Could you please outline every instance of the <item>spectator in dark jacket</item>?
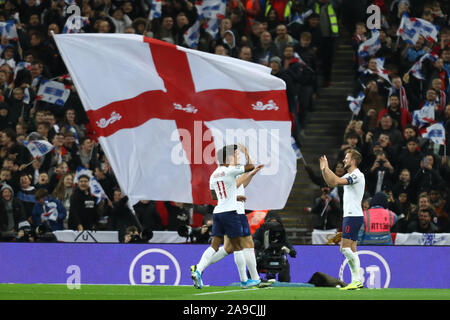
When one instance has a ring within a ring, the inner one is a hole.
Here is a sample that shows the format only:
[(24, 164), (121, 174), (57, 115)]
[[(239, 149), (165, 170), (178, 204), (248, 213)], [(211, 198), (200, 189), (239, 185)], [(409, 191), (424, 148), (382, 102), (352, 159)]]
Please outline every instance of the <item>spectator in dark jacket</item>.
[(134, 209), (143, 229), (156, 230), (163, 230), (162, 221), (156, 209), (156, 205), (154, 201), (145, 200), (141, 200), (136, 204), (134, 205)]
[(416, 138), (409, 138), (406, 143), (406, 148), (402, 150), (398, 157), (396, 166), (398, 170), (407, 169), (409, 170), (412, 179), (414, 178), (417, 172), (420, 168), (420, 162), (423, 158), (423, 154), (418, 150), (418, 142)]
[(90, 194), (90, 178), (86, 175), (81, 175), (78, 179), (78, 185), (75, 189), (71, 197), (70, 202), (70, 211), (68, 225), (69, 229), (81, 231), (86, 230), (94, 230), (100, 216), (98, 207), (96, 202), (96, 198)]
[(426, 233), (436, 233), (438, 232), (438, 228), (432, 221), (432, 213), (430, 209), (421, 209), (418, 214), (418, 219), (412, 221), (408, 224), (406, 232), (409, 233), (413, 232)]
[(416, 174), (413, 179), (413, 184), (417, 187), (416, 193), (428, 192), (434, 187), (442, 187), (443, 181), (437, 170), (433, 168), (434, 163), (434, 159), (432, 155), (428, 155), (423, 158), (420, 164), (420, 168)]
[(0, 192), (0, 232), (16, 232), (18, 229), (18, 224), (26, 219), (26, 215), (25, 210), (20, 200), (14, 197), (14, 193), (13, 188), (3, 182)]
[(116, 197), (110, 214), (111, 220), (111, 224), (112, 230), (117, 230), (119, 234), (119, 241), (123, 243), (126, 230), (129, 226), (135, 226), (140, 233), (140, 222), (138, 221), (128, 205), (128, 197), (123, 195), (119, 191), (118, 197)]

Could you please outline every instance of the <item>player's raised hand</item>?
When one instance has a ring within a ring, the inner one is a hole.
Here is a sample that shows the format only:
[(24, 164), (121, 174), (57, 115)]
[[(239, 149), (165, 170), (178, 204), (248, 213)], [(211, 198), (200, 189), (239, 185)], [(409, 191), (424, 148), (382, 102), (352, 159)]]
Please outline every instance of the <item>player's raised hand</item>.
[(240, 201), (245, 202), (246, 201), (246, 197), (242, 195), (238, 195), (237, 197), (237, 201)]
[(254, 168), (256, 169), (254, 169), (249, 173), (253, 175), (254, 175), (264, 167), (264, 165), (262, 164), (259, 165)]
[(325, 155), (324, 155), (322, 156), (321, 156), (319, 160), (320, 162), (320, 169), (323, 170), (327, 168), (328, 167), (328, 163), (327, 159)]
[(242, 143), (238, 143), (237, 146), (238, 144), (238, 150), (244, 153), (247, 153), (248, 151), (247, 147)]

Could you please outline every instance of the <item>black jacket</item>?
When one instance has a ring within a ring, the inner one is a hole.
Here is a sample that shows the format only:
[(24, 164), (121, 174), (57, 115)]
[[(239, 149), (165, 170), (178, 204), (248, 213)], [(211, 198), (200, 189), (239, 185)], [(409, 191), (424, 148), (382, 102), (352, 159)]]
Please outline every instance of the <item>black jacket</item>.
[[(22, 203), (19, 199), (15, 198), (12, 199), (12, 203), (14, 222), (14, 228), (17, 232), (18, 226), (18, 224), (23, 221), (26, 220), (26, 215), (24, 207)], [(0, 202), (0, 231), (6, 231), (8, 224), (8, 219), (5, 204), (1, 199)]]
[(134, 209), (143, 229), (158, 230), (163, 230), (162, 221), (160, 216), (156, 209), (156, 205), (154, 201), (150, 201), (150, 202), (146, 204), (139, 202), (134, 206)]
[[(127, 204), (128, 200), (128, 197), (124, 197), (113, 204), (113, 208), (111, 212), (111, 226), (112, 230), (118, 231), (119, 235), (119, 242), (123, 242), (126, 229), (130, 226), (135, 226), (140, 229), (139, 223), (137, 221), (134, 215), (131, 211)], [(141, 231), (143, 230), (138, 230)]]
[(98, 207), (96, 203), (96, 198), (89, 193), (87, 194), (81, 190), (77, 187), (74, 191), (70, 199), (70, 211), (68, 224), (68, 228), (73, 230), (77, 230), (78, 225), (82, 225), (85, 230), (94, 230), (97, 222), (99, 218), (99, 212)]

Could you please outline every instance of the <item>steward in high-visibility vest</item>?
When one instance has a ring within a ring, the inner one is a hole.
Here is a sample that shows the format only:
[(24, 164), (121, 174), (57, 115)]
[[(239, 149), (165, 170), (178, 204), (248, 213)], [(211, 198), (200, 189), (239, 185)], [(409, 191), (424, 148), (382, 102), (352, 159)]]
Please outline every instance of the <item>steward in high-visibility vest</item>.
[(364, 222), (358, 235), (358, 243), (364, 245), (392, 245), (393, 243), (391, 236), (390, 230), (397, 221), (397, 215), (388, 209), (388, 202), (386, 194), (382, 192), (379, 192), (375, 194), (370, 203), (370, 208), (364, 211)]
[[(279, 18), (280, 16), (280, 20), (289, 20), (291, 16), (291, 8), (293, 4), (292, 0), (287, 0), (289, 1), (283, 0), (266, 0), (265, 16), (267, 17), (269, 12), (273, 7), (278, 13)], [(280, 8), (285, 4), (284, 9)]]
[[(326, 4), (327, 8), (327, 13), (329, 18), (331, 29), (332, 36), (336, 36), (339, 34), (339, 30), (337, 17), (335, 12), (331, 3), (327, 3), (329, 4)], [(321, 9), (320, 5), (316, 2), (314, 5), (314, 12), (320, 15)]]

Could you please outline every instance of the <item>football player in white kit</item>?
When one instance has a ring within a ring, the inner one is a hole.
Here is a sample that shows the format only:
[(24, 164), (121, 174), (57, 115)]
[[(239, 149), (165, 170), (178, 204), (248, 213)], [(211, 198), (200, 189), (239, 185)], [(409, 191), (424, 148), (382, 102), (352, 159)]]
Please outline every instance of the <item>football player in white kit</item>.
[(360, 267), (360, 261), (357, 252), (357, 246), (358, 232), (364, 220), (364, 216), (362, 208), (362, 203), (365, 187), (365, 179), (364, 174), (357, 168), (362, 159), (361, 154), (357, 151), (353, 149), (347, 151), (344, 160), (344, 167), (348, 173), (341, 177), (336, 176), (329, 168), (327, 159), (325, 155), (320, 158), (320, 168), (325, 182), (332, 188), (338, 185), (344, 185), (343, 214), (342, 237), (340, 250), (346, 258), (350, 268), (352, 277), (352, 282), (340, 290), (358, 290), (363, 287), (359, 271)]
[[(254, 286), (263, 287), (272, 285), (272, 282), (261, 281), (257, 268), (253, 239), (251, 234), (250, 227), (247, 217), (245, 214), (245, 188), (251, 181), (257, 172), (262, 169), (263, 165), (258, 165), (255, 169), (250, 172), (240, 175), (237, 179), (237, 196), (242, 198), (242, 200), (237, 202), (237, 213), (239, 214), (242, 226), (242, 231), (240, 244), (243, 249), (239, 251), (234, 251), (234, 257), (240, 277), (242, 289)], [(247, 163), (252, 163), (247, 148), (241, 144), (237, 146), (244, 155)], [(246, 267), (248, 269), (251, 279), (247, 278)], [(225, 237), (225, 242), (228, 240)]]
[[(197, 265), (191, 266), (191, 277), (194, 283), (194, 287), (199, 289), (203, 288), (202, 275), (203, 270), (209, 265), (218, 261), (232, 252), (242, 250), (240, 243), (240, 239), (242, 232), (241, 217), (236, 213), (237, 201), (245, 200), (245, 197), (238, 197), (236, 193), (237, 186), (236, 181), (237, 176), (253, 170), (256, 167), (250, 163), (243, 165), (238, 165), (239, 150), (237, 145), (228, 145), (217, 152), (217, 158), (219, 162), (219, 167), (211, 174), (210, 181), (210, 187), (211, 195), (214, 200), (218, 200), (218, 203), (213, 212), (213, 216), (212, 239), (211, 246), (206, 249)], [(224, 246), (219, 249), (223, 236), (227, 236), (229, 241), (225, 241)]]

